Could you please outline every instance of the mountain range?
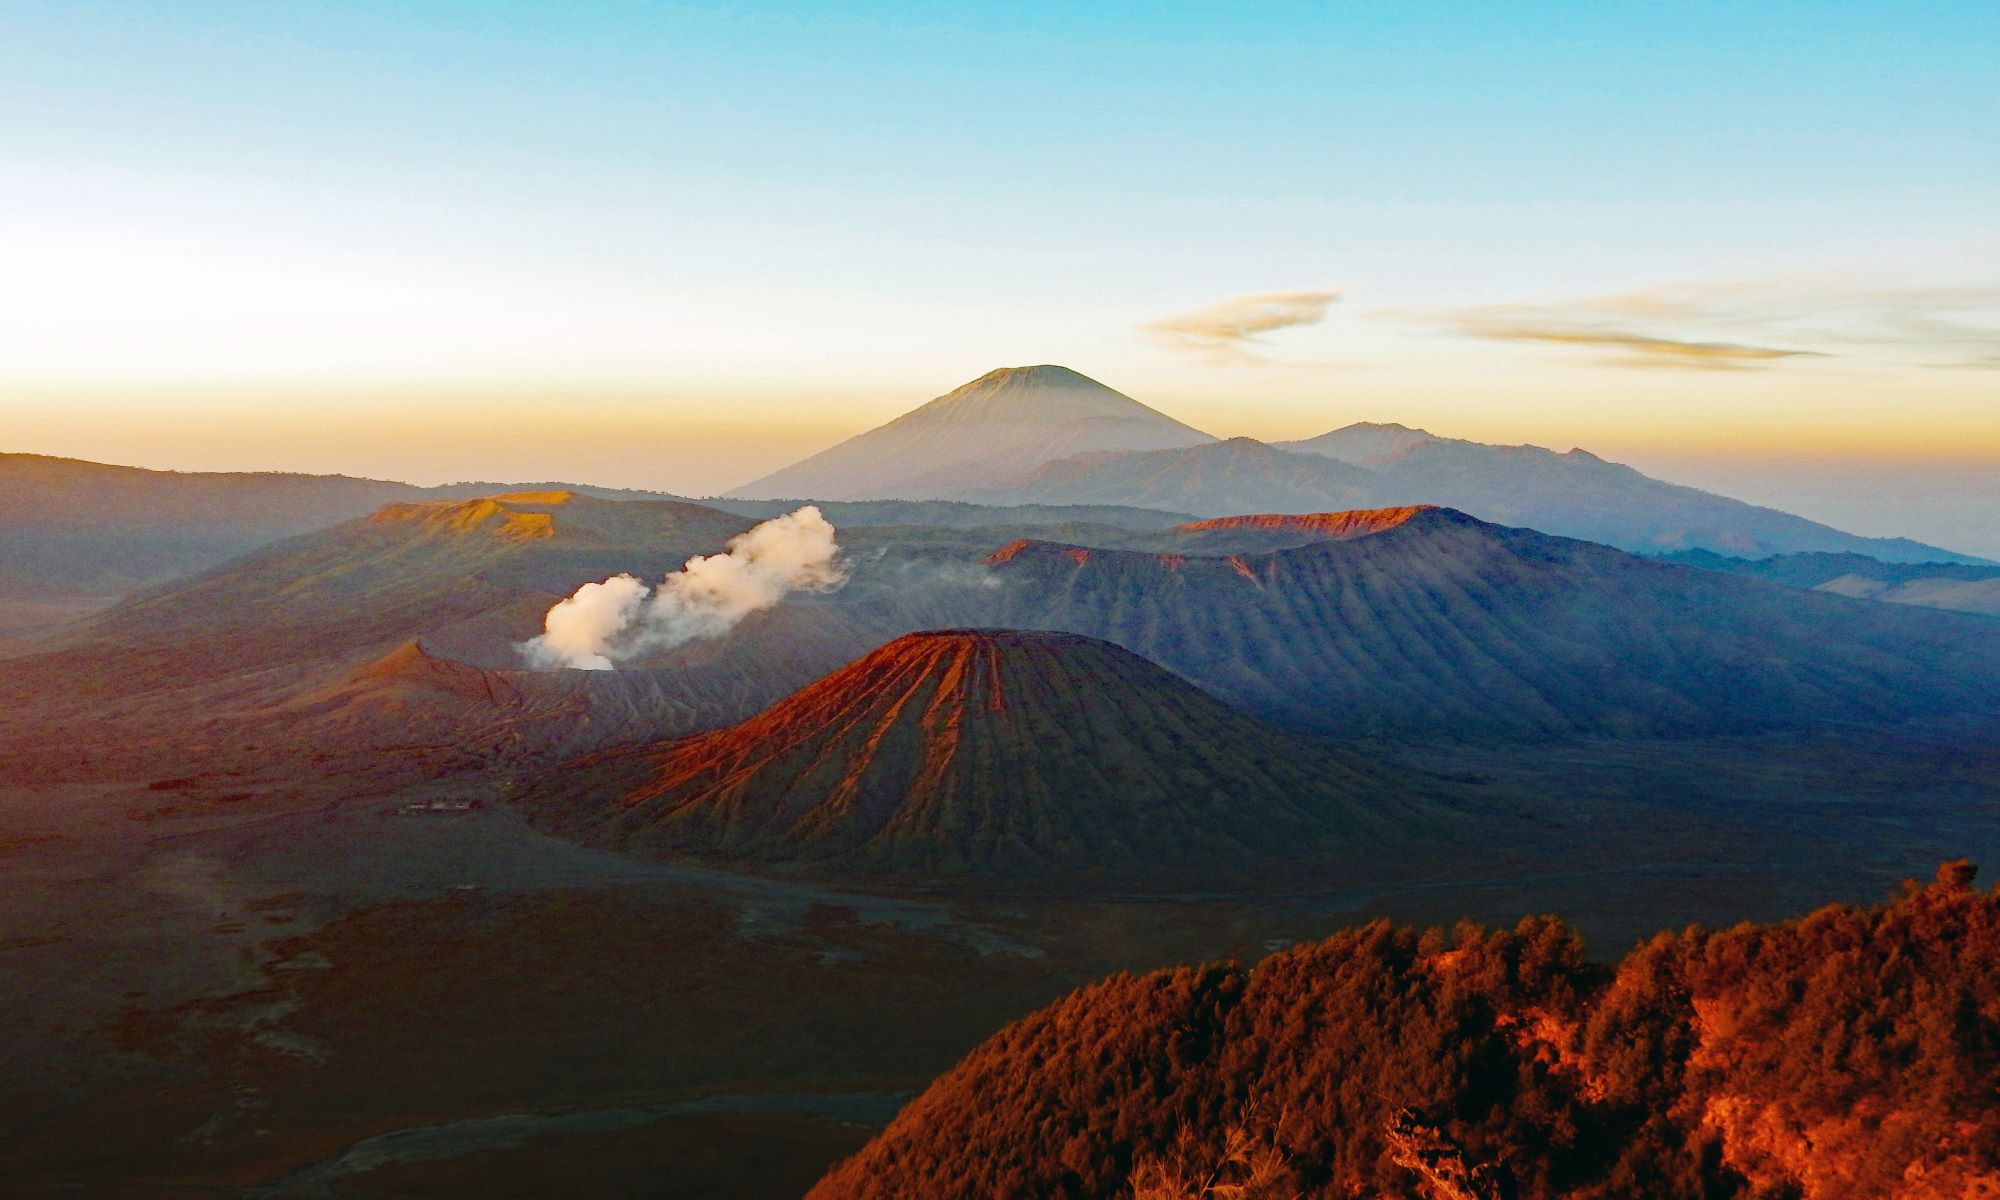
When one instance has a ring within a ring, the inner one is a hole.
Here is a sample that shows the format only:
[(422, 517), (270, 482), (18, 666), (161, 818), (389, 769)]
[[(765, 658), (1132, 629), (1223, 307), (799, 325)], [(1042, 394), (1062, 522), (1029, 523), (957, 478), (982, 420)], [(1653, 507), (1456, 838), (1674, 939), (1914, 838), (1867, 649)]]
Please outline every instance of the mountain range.
[(849, 580), (837, 591), (798, 594), (718, 636), (655, 653), (617, 672), (529, 671), (519, 649), (553, 603), (581, 583), (626, 570), (654, 579), (744, 531), (748, 518), (673, 501), (605, 501), (568, 493), (520, 493), (462, 501), (399, 502), (363, 519), (278, 543), (178, 584), (151, 590), (83, 624), (0, 675), (0, 751), (47, 766), (73, 753), (168, 756), (194, 742), (334, 758), (533, 767), (541, 754), (676, 737), (748, 719), (799, 689), (907, 633), (944, 628), (1002, 628), (1082, 635), (1140, 655), (1249, 717), (1315, 736), (1443, 741), (1733, 734), (1991, 711), (2000, 692), (2000, 623), (1988, 617), (1877, 603), (1662, 562), (1429, 507), (1321, 515), (1256, 515), (1143, 531), (1109, 525), (849, 528), (838, 533)]
[[(0, 1157), (30, 1189), (298, 1194), (800, 1194), (843, 1153), (816, 1196), (1436, 1197), (1961, 1197), (1995, 1189), (1993, 903), (1959, 862), (1883, 910), (1831, 909), (1802, 922), (1660, 936), (1603, 967), (1552, 917), (1487, 931), (1464, 922), (1562, 910), (1611, 943), (1870, 896), (1918, 864), (1994, 850), (2000, 618), (1976, 611), (2000, 567), (1804, 552), (1751, 559), (1682, 545), (1757, 549), (1837, 533), (1568, 453), (1466, 444), (1395, 426), (1350, 427), (1304, 447), (1209, 439), (1047, 371), (1001, 374), (878, 453), (900, 470), (944, 469), (959, 497), (820, 499), (839, 551), (830, 571), (823, 526), (785, 497), (702, 501), (612, 489), (150, 473), (38, 458), (0, 462), (7, 606), (87, 612), (0, 648), (0, 860), (14, 889), (0, 911), (0, 1015), (16, 1032), (0, 1070)], [(583, 584), (674, 574), (699, 636), (558, 670), (523, 654), (552, 613), (605, 616)], [(811, 552), (809, 587), (767, 588), (793, 552)], [(1007, 434), (1039, 405), (1048, 438)], [(1529, 525), (1584, 529), (1645, 555)]]
[(1786, 552), (1850, 552), (1897, 562), (1977, 562), (1975, 558), (1908, 539), (1860, 536), (1786, 513), (1656, 479), (1578, 449), (1560, 453), (1538, 447), (1485, 445), (1394, 424), (1357, 423), (1305, 440), (1270, 445), (1247, 438), (1215, 439), (1065, 368), (1042, 366), (995, 371), (880, 427), (730, 493), (739, 497), (963, 499), (989, 504), (1117, 505), (1218, 516), (1257, 511), (1304, 512), (1431, 503), (1453, 507), (1484, 519), (1649, 553), (1696, 549), (1753, 557)]
[[(30, 454), (0, 454), (0, 602), (84, 597), (110, 599), (202, 571), (276, 541), (369, 515), (388, 503), (481, 498), (500, 494), (564, 492), (601, 500), (687, 502), (676, 494), (556, 482), (522, 483), (461, 482), (433, 487), (337, 475), (161, 471)], [(959, 501), (827, 503), (829, 518), (844, 526), (897, 524), (959, 526), (1023, 521), (1046, 524), (1081, 521), (1137, 528), (1159, 528), (1190, 519), (1192, 514), (1112, 507), (982, 506)], [(799, 502), (718, 499), (703, 502), (712, 508), (749, 517), (771, 517), (797, 507)]]
[[(881, 427), (702, 504), (738, 515), (768, 517), (816, 500), (839, 525), (975, 525), (1085, 523), (1151, 530), (1198, 518), (1257, 512), (1312, 512), (1436, 503), (1493, 521), (1655, 554), (1701, 549), (1751, 559), (1782, 553), (1851, 553), (1895, 563), (1981, 561), (1905, 538), (1859, 537), (1792, 515), (1654, 479), (1581, 450), (1559, 453), (1530, 446), (1489, 446), (1392, 424), (1359, 423), (1304, 441), (1268, 444), (1246, 438), (1216, 439), (1064, 367), (1039, 366), (996, 370)], [(195, 573), (272, 542), (366, 515), (386, 503), (559, 491), (609, 500), (686, 501), (674, 494), (566, 483), (458, 483), (434, 487), (342, 476), (154, 471), (27, 454), (0, 454), (0, 605), (108, 599)], [(0, 649), (16, 624), (39, 627), (51, 615), (35, 609), (20, 617), (0, 610)]]
[[(748, 619), (725, 642), (699, 649), (699, 661), (795, 662), (838, 651), (822, 671), (908, 631), (955, 626), (1058, 630), (1104, 639), (1153, 660), (1252, 716), (1313, 733), (1438, 738), (1717, 733), (1801, 727), (1824, 720), (1887, 720), (1989, 707), (2000, 675), (2000, 626), (1986, 618), (1853, 600), (1661, 563), (1598, 545), (1485, 523), (1450, 509), (1415, 507), (1367, 514), (1268, 516), (1201, 522), (1170, 531), (1079, 530), (1063, 540), (982, 529), (905, 543), (889, 531), (853, 531), (848, 584), (832, 594), (801, 597)], [(679, 652), (648, 664), (668, 670), (687, 660)]]

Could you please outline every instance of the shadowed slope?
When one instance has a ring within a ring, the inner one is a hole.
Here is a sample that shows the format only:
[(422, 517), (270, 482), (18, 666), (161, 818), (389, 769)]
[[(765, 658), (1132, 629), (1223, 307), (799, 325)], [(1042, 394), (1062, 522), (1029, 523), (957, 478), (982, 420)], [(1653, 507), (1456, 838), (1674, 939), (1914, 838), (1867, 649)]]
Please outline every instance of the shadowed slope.
[(1372, 502), (1369, 472), (1343, 463), (1309, 455), (1289, 454), (1252, 439), (1241, 437), (1206, 445), (1146, 451), (1079, 455), (1050, 462), (1000, 486), (966, 492), (964, 499), (1005, 504), (1110, 504), (1183, 511), (1202, 516), (1247, 512), (1341, 510)]
[(1094, 451), (1148, 450), (1208, 442), (1214, 439), (1072, 370), (1043, 365), (995, 370), (888, 423), (732, 491), (729, 495), (753, 497), (803, 496), (832, 500), (952, 498), (965, 489), (1006, 479), (1058, 458)]
[[(1596, 545), (1486, 524), (1449, 509), (1428, 508), (1365, 536), (1218, 559), (1017, 541), (991, 557), (1005, 625), (1066, 630), (1106, 638), (1171, 668), (1252, 715), (1321, 731), (1392, 730), (1422, 735), (1742, 732), (1830, 720), (1892, 720), (1945, 711), (1993, 711), (2000, 696), (2000, 624), (1983, 618), (1863, 603), (1661, 564)], [(1328, 517), (1365, 527), (1372, 518)]]
[(2000, 616), (2000, 566), (1937, 562), (1914, 563), (1888, 562), (1854, 553), (1802, 553), (1749, 560), (1694, 549), (1664, 557), (1685, 565), (1759, 578), (1791, 586), (1880, 601)]
[(545, 815), (552, 825), (627, 845), (719, 856), (850, 864), (909, 873), (1074, 871), (1092, 875), (1213, 869), (1275, 859), (1366, 853), (1408, 844), (1446, 824), (1452, 811), (1357, 767), (1338, 754), (1258, 725), (1149, 662), (1102, 641), (1065, 634), (973, 630), (908, 634), (809, 686), (749, 721), (659, 749), (610, 757), (550, 783), (564, 793), (603, 799), (566, 799)]
[(353, 519), (387, 502), (422, 495), (413, 485), (378, 480), (282, 473), (215, 473), (158, 471), (31, 454), (0, 454), (0, 596), (76, 593), (114, 595), (207, 567), (269, 541)]

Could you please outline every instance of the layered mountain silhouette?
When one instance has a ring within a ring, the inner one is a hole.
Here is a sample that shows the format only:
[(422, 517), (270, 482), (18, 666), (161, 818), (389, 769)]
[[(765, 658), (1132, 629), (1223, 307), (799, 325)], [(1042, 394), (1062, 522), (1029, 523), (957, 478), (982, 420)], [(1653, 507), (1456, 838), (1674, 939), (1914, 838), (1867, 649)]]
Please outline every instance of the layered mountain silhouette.
[(0, 595), (82, 594), (115, 595), (208, 567), (267, 542), (365, 515), (386, 503), (423, 494), (411, 485), (369, 479), (277, 473), (191, 473), (147, 470), (30, 454), (0, 454)]
[(1070, 369), (1043, 365), (995, 370), (892, 421), (729, 493), (743, 498), (802, 497), (831, 500), (960, 498), (969, 489), (1007, 479), (1058, 458), (1098, 451), (1144, 451), (1206, 443), (1215, 439)]
[[(903, 633), (956, 626), (1045, 630), (1103, 639), (1152, 660), (1248, 715), (1303, 732), (1423, 739), (1708, 735), (1990, 711), (2000, 693), (2000, 621), (1837, 596), (1643, 559), (1601, 546), (1492, 525), (1444, 508), (1410, 507), (1387, 512), (1249, 516), (1152, 531), (1101, 526), (841, 529), (848, 584), (753, 614), (727, 636), (696, 641), (643, 660), (663, 736), (738, 721)], [(518, 643), (538, 632), (548, 607), (581, 583), (626, 570), (650, 580), (722, 545), (751, 521), (696, 505), (533, 493), (392, 505), (372, 517), (290, 540), (107, 611), (48, 652), (10, 660), (0, 683), (0, 742), (80, 722), (165, 730), (187, 706), (288, 721), (337, 709), (354, 745), (386, 746), (403, 736), (479, 740), (494, 720), (581, 720), (570, 698), (617, 710), (595, 726), (608, 739), (635, 735), (622, 695), (593, 689), (544, 705), (538, 684), (508, 683), (533, 702), (499, 709), (427, 687), (420, 724), (401, 720), (353, 675), (412, 641), (433, 658), (488, 672), (522, 672)]]
[(1534, 446), (1490, 446), (1395, 424), (1358, 423), (1309, 439), (1272, 445), (1241, 437), (1222, 442), (1063, 367), (1042, 366), (996, 371), (894, 421), (734, 491), (733, 496), (833, 499), (959, 499), (991, 505), (1109, 505), (1215, 517), (1251, 511), (1304, 512), (1431, 503), (1454, 507), (1484, 519), (1652, 554), (1697, 548), (1750, 557), (1789, 552), (1854, 552), (1890, 561), (1980, 561), (1908, 539), (1856, 536), (1804, 518), (1655, 479), (1577, 448), (1561, 453)]
[(1944, 711), (1991, 711), (2000, 695), (2000, 621), (1803, 592), (1659, 563), (1598, 545), (1493, 525), (1445, 508), (1409, 508), (1385, 518), (1328, 517), (1333, 526), (1373, 526), (1373, 532), (1267, 552), (1211, 557), (1019, 541), (991, 556), (1003, 625), (1069, 630), (1111, 640), (1176, 671), (1248, 712), (1292, 726), (1326, 731), (1387, 730), (1431, 736), (1591, 732), (1611, 734), (1748, 731), (1828, 720), (1886, 720)]
[(439, 636), (445, 626), (493, 614), (538, 622), (549, 604), (585, 581), (624, 571), (655, 577), (679, 567), (692, 554), (710, 551), (754, 522), (697, 505), (670, 501), (604, 501), (566, 491), (509, 493), (466, 500), (429, 500), (388, 505), (370, 516), (265, 548), (230, 564), (122, 604), (89, 627), (84, 635), (130, 643), (171, 642), (180, 647), (215, 644), (217, 654), (235, 655), (260, 643), (292, 643), (298, 652), (324, 653), (362, 646), (389, 646), (419, 635)]
[[(393, 504), (370, 516), (280, 542), (202, 574), (134, 597), (81, 625), (40, 653), (10, 659), (0, 677), (0, 742), (33, 751), (57, 730), (79, 731), (69, 742), (97, 744), (99, 756), (171, 742), (198, 724), (213, 744), (322, 745), (341, 752), (483, 740), (498, 726), (511, 727), (525, 746), (593, 731), (606, 737), (630, 725), (629, 678), (591, 683), (519, 671), (513, 644), (538, 631), (544, 613), (579, 583), (629, 569), (655, 576), (677, 568), (692, 554), (716, 551), (750, 520), (679, 502), (607, 502), (563, 491)], [(637, 737), (698, 727), (742, 685), (683, 671), (670, 680), (674, 694), (700, 698), (675, 704), (655, 685), (647, 708), (659, 715)], [(524, 721), (572, 725), (561, 735), (523, 734)], [(745, 713), (769, 693), (739, 699)]]
[(1656, 479), (1578, 448), (1561, 453), (1535, 446), (1498, 446), (1439, 436), (1398, 424), (1360, 423), (1278, 448), (1325, 457), (1367, 469), (1375, 475), (1374, 503), (1434, 503), (1457, 508), (1487, 519), (1648, 553), (1700, 548), (1741, 557), (1807, 551), (1863, 553), (1890, 561), (1978, 561), (1908, 539), (1855, 536), (1793, 515)]
[(1385, 512), (1258, 516), (1074, 540), (1024, 536), (978, 551), (974, 531), (910, 542), (862, 529), (847, 537), (851, 577), (839, 592), (798, 599), (748, 619), (727, 641), (677, 652), (650, 665), (734, 663), (829, 669), (907, 631), (956, 625), (1054, 630), (1101, 638), (1141, 654), (1255, 717), (1309, 732), (1443, 739), (1744, 733), (1838, 721), (1891, 721), (1937, 713), (1991, 711), (2000, 692), (2000, 624), (1986, 618), (1829, 596), (1660, 562), (1585, 542), (1493, 525), (1445, 508), (1411, 507)]
[(1108, 642), (1061, 633), (963, 629), (908, 634), (819, 680), (746, 722), (663, 746), (614, 755), (558, 773), (550, 782), (551, 805), (539, 818), (557, 828), (629, 848), (914, 874), (1178, 875), (1309, 857), (1352, 857), (1408, 849), (1427, 836), (1471, 834), (1473, 822), (1328, 748), (1261, 726), (1172, 674)]
[(606, 500), (682, 501), (666, 493), (562, 483), (463, 482), (431, 487), (368, 478), (274, 472), (196, 472), (162, 471), (29, 454), (0, 454), (0, 596), (121, 595), (193, 574), (285, 538), (330, 527), (371, 514), (386, 504), (481, 498), (503, 493), (566, 493)]
[(1908, 539), (1852, 535), (1796, 516), (1655, 479), (1580, 450), (1559, 453), (1532, 446), (1501, 447), (1442, 438), (1394, 426), (1367, 426), (1351, 439), (1346, 429), (1305, 442), (1271, 445), (1244, 438), (1182, 450), (1094, 454), (1054, 461), (1005, 484), (967, 491), (966, 498), (994, 504), (1106, 504), (1173, 509), (1211, 517), (1255, 509), (1286, 512), (1435, 503), (1491, 520), (1650, 554), (1695, 548), (1750, 557), (1797, 550), (1858, 552), (1894, 561), (1978, 561)]
[(1106, 504), (1169, 509), (1202, 516), (1269, 511), (1311, 512), (1367, 506), (1372, 494), (1368, 472), (1337, 461), (1287, 453), (1246, 437), (1198, 446), (1143, 452), (1089, 454), (1051, 461), (1009, 484), (967, 493), (968, 498), (993, 503)]

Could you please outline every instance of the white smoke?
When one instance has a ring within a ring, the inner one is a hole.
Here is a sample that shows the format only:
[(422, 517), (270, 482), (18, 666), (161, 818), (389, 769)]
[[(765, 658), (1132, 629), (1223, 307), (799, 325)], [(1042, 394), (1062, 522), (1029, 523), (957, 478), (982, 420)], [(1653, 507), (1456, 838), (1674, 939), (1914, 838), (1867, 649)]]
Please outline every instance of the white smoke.
[(764, 522), (730, 540), (724, 553), (690, 558), (682, 568), (651, 589), (629, 573), (586, 584), (548, 610), (542, 634), (520, 645), (531, 666), (606, 670), (632, 656), (727, 632), (748, 614), (771, 607), (793, 591), (828, 591), (846, 581), (834, 529), (815, 506), (805, 506), (787, 515)]

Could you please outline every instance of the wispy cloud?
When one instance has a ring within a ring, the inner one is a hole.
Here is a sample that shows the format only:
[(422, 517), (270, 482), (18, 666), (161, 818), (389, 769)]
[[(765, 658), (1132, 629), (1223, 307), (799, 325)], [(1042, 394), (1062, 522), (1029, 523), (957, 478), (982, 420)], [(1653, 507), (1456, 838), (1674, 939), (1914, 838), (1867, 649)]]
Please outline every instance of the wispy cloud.
[(1342, 289), (1319, 291), (1285, 291), (1239, 296), (1199, 310), (1150, 322), (1140, 328), (1172, 348), (1210, 358), (1239, 361), (1259, 361), (1259, 357), (1248, 349), (1267, 334), (1286, 329), (1319, 323), (1343, 293)]
[(1819, 356), (1821, 352), (1721, 341), (1680, 339), (1625, 329), (1568, 324), (1516, 310), (1460, 314), (1455, 324), (1461, 333), (1488, 340), (1537, 342), (1615, 350), (1618, 354), (1597, 360), (1608, 365), (1643, 368), (1686, 368), (1716, 370), (1755, 369), (1783, 359), (1804, 356)]
[(1624, 367), (1755, 370), (1803, 359), (1836, 357), (1942, 369), (1993, 369), (2000, 366), (2000, 288), (1981, 286), (1896, 286), (1850, 279), (1779, 279), (1769, 280), (1692, 282), (1557, 303), (1388, 311), (1376, 315), (1428, 324), (1457, 335), (1491, 341), (1528, 342), (1610, 351), (1588, 361)]

